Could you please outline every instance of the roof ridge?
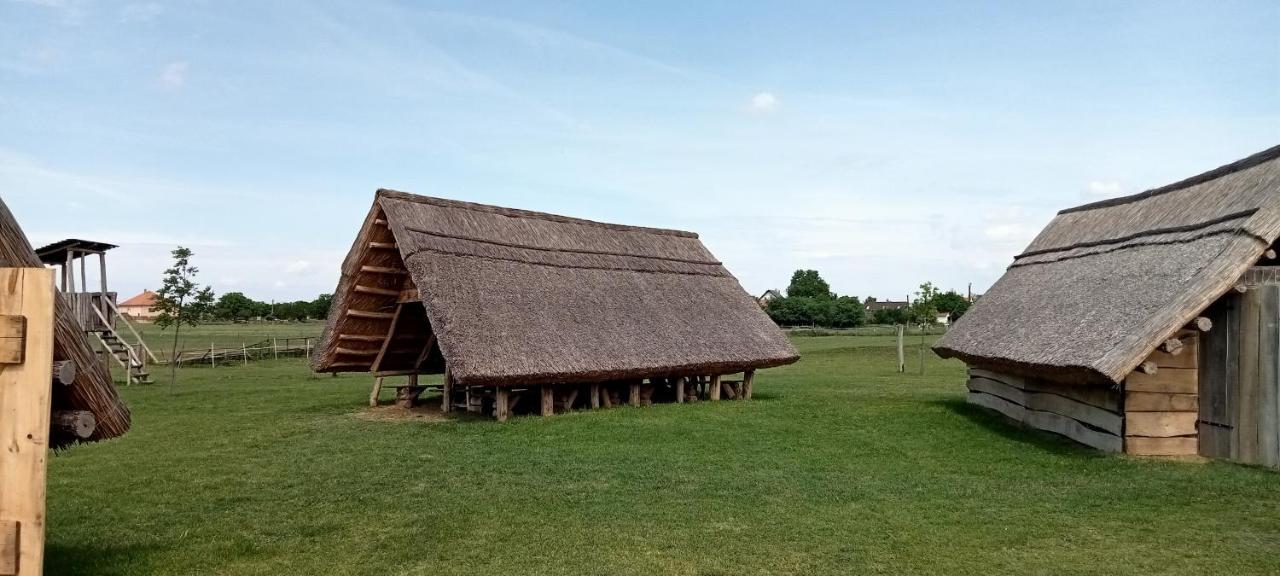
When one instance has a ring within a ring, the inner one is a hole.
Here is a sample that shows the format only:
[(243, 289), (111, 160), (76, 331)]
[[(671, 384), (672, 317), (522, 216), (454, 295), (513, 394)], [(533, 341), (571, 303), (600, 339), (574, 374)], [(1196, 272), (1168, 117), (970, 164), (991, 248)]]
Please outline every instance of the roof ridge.
[(608, 223), (541, 212), (427, 196), (380, 187), (375, 194), (380, 198), (384, 197), (413, 202), (433, 205), (441, 207), (468, 210), (511, 217), (536, 219), (560, 223), (596, 227), (619, 231), (639, 232), (657, 235), (699, 239), (698, 234), (682, 230), (647, 227)]
[(1213, 180), (1280, 158), (1280, 144), (1242, 159), (1226, 164), (1200, 174), (1167, 185), (1131, 195), (1097, 201), (1058, 211), (1059, 215), (1117, 206), (1135, 202), (1183, 189)]
[(562, 248), (555, 248), (493, 240), (476, 237), (445, 233), (414, 226), (405, 226), (405, 230), (414, 233), (441, 238), (451, 239), (517, 249), (557, 253), (599, 255), (638, 258), (702, 265), (709, 265), (722, 266), (723, 262), (712, 260), (699, 260), (616, 251)]
[(1183, 225), (1153, 228), (1122, 236), (1104, 238), (1096, 240), (1081, 241), (1068, 244), (1035, 250), (1028, 250), (1014, 257), (1015, 261), (1020, 259), (1038, 255), (1113, 244), (1120, 244), (1144, 237), (1193, 231), (1230, 221), (1246, 218), (1258, 212), (1260, 208), (1253, 208), (1230, 213), (1209, 219)]

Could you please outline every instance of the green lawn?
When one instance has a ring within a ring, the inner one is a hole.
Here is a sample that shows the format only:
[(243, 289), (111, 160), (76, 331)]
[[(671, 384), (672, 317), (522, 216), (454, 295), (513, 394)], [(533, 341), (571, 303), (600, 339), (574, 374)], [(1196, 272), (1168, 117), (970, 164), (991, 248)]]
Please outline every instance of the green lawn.
[[(206, 349), (211, 345), (221, 348), (237, 348), (276, 338), (281, 339), (289, 338), (318, 337), (323, 330), (324, 324), (321, 320), (312, 322), (225, 324), (211, 324), (192, 327), (184, 326), (179, 333), (179, 349)], [(134, 325), (151, 348), (158, 354), (162, 351), (167, 355), (172, 345), (174, 328), (163, 330), (150, 323), (135, 322)], [(127, 328), (119, 326), (128, 341), (133, 342), (134, 338)]]
[(926, 375), (918, 375), (916, 350), (908, 348), (908, 374), (896, 374), (892, 337), (796, 337), (803, 361), (758, 375), (757, 400), (615, 409), (509, 421), (379, 422), (356, 418), (367, 398), (368, 377), (311, 378), (300, 358), (229, 367), (184, 369), (175, 397), (162, 385), (122, 389), (135, 414), (135, 430), (118, 440), (70, 449), (50, 459), (47, 574), (298, 574), (983, 574), (1280, 574), (1280, 474), (1226, 463), (1182, 463), (1100, 455), (1046, 435), (1023, 432), (963, 403), (963, 366), (927, 355)]

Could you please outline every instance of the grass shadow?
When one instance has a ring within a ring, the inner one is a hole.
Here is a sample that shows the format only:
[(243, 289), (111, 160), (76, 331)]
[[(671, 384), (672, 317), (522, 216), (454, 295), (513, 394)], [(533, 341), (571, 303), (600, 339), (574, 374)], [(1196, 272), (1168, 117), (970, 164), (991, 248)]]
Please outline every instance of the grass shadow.
[(134, 545), (120, 546), (103, 546), (47, 544), (45, 552), (44, 573), (49, 576), (65, 575), (88, 576), (125, 576), (151, 572), (145, 568), (159, 566), (147, 561), (148, 556), (159, 549), (155, 547)]

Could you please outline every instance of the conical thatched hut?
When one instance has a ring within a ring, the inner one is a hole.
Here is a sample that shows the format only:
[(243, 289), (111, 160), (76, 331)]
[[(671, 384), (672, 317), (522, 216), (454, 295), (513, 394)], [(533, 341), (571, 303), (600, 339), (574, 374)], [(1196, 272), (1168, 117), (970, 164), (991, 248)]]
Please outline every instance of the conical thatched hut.
[[(50, 440), (52, 447), (64, 446), (76, 441), (94, 441), (117, 437), (127, 432), (130, 426), (130, 413), (118, 396), (110, 373), (85, 337), (84, 328), (79, 324), (77, 311), (63, 293), (55, 292), (54, 359), (59, 362), (55, 374), (59, 381), (52, 384), (51, 406), (55, 413), (63, 415), (68, 426), (58, 428), (59, 419), (55, 418)], [(0, 200), (0, 268), (40, 268), (44, 266), (6, 205)]]
[[(369, 371), (379, 375), (444, 373), (444, 410), (460, 407), (505, 418), (524, 395), (536, 391), (540, 397), (523, 404), (543, 413), (579, 405), (600, 406), (625, 401), (636, 404), (665, 399), (680, 401), (702, 394), (709, 398), (749, 396), (753, 370), (794, 362), (799, 357), (786, 338), (694, 233), (609, 224), (552, 215), (380, 190), (343, 266), (326, 330), (313, 360), (316, 371)], [(413, 382), (400, 389), (400, 399), (409, 403), (424, 389)], [(738, 382), (721, 377), (743, 372)]]
[(1198, 454), (1280, 466), (1280, 330), (1280, 268), (1274, 246), (1280, 234), (1280, 146), (1186, 180), (1139, 194), (1063, 210), (1014, 261), (1005, 274), (934, 347), (939, 356), (963, 359), (970, 366), (969, 401), (998, 410), (1033, 427), (1054, 431), (1100, 449), (1150, 455)]

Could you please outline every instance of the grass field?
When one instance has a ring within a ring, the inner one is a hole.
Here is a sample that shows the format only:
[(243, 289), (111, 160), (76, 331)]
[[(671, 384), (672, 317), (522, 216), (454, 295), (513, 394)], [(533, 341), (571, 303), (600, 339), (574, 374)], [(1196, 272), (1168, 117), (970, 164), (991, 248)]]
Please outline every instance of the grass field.
[[(211, 345), (221, 348), (238, 348), (243, 344), (249, 345), (273, 338), (289, 338), (318, 337), (325, 326), (322, 320), (302, 323), (207, 324), (194, 327), (184, 326), (179, 333), (179, 350), (207, 348)], [(158, 353), (163, 352), (166, 356), (172, 345), (173, 328), (162, 330), (153, 324), (139, 322), (134, 324), (149, 346)], [(125, 331), (130, 342), (134, 340), (126, 329), (120, 328)]]
[(691, 574), (1277, 574), (1280, 565), (1280, 474), (1223, 463), (1183, 463), (1099, 455), (1044, 434), (1023, 432), (963, 403), (963, 365), (927, 356), (925, 375), (919, 375), (911, 349), (908, 375), (896, 374), (892, 337), (797, 337), (803, 361), (759, 375), (756, 400), (616, 409), (509, 421), (383, 422), (361, 419), (370, 379), (351, 375), (311, 378), (299, 358), (243, 366), (184, 369), (175, 396), (162, 385), (122, 389), (135, 414), (135, 429), (122, 439), (70, 449), (50, 459), (48, 574), (126, 575), (149, 574)]

